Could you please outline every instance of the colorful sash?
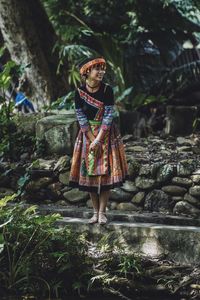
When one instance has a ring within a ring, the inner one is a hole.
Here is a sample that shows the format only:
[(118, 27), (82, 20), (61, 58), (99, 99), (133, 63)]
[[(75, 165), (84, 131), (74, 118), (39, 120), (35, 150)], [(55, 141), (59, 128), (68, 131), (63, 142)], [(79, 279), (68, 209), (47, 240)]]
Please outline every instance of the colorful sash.
[[(89, 148), (91, 143), (87, 143), (87, 148), (86, 152), (87, 154), (85, 158), (86, 158), (86, 166), (87, 172), (89, 176), (103, 175), (108, 174), (108, 148), (109, 136), (109, 132), (107, 132), (104, 139), (103, 143), (98, 147), (102, 147), (102, 149), (101, 154), (97, 156), (95, 152), (94, 151), (90, 151)], [(90, 127), (92, 132), (95, 137), (97, 136), (101, 125), (101, 121), (91, 120), (89, 120)]]

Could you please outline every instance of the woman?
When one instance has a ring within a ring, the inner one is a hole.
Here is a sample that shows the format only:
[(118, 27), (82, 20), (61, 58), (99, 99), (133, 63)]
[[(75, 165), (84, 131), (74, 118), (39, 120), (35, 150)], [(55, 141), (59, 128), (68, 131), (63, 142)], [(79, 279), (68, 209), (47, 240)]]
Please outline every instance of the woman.
[(75, 92), (75, 108), (76, 114), (80, 127), (75, 143), (72, 160), (69, 181), (69, 186), (73, 187), (77, 187), (81, 190), (90, 192), (94, 212), (92, 217), (89, 221), (90, 225), (96, 223), (103, 224), (107, 223), (106, 210), (107, 203), (109, 198), (110, 190), (115, 187), (123, 185), (123, 183), (128, 177), (128, 170), (124, 147), (119, 130), (113, 121), (114, 105), (114, 99), (112, 87), (102, 81), (104, 75), (106, 70), (106, 63), (105, 59), (101, 57), (85, 59), (79, 66), (80, 74), (84, 82)]

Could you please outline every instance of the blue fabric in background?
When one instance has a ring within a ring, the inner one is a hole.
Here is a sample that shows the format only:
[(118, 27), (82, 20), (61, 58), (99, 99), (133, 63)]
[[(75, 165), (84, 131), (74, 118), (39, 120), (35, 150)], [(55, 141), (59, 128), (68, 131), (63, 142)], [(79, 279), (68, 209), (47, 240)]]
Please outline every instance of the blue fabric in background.
[(28, 107), (32, 110), (35, 111), (34, 107), (30, 100), (27, 99), (25, 95), (21, 92), (18, 92), (16, 97), (15, 98), (15, 107), (16, 107), (20, 105), (25, 105), (23, 106)]

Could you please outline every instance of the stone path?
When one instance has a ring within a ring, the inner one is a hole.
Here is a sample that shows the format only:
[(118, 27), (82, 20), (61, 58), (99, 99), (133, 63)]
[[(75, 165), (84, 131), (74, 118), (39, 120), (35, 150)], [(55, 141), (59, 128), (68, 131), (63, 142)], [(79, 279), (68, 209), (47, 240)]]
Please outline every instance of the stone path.
[(154, 213), (121, 212), (115, 211), (108, 211), (107, 215), (109, 219), (109, 223), (105, 225), (93, 224), (94, 225), (88, 224), (88, 220), (92, 215), (92, 209), (72, 207), (66, 207), (47, 205), (41, 205), (37, 207), (40, 214), (59, 213), (62, 215), (62, 219), (56, 222), (56, 226), (60, 227), (65, 226), (71, 226), (75, 230), (81, 233), (87, 233), (90, 240), (96, 242), (102, 237), (106, 235), (110, 235), (110, 238), (119, 238), (119, 239), (125, 247), (128, 246), (132, 248), (132, 250), (147, 256), (173, 260), (182, 264), (198, 264), (200, 257), (200, 219)]

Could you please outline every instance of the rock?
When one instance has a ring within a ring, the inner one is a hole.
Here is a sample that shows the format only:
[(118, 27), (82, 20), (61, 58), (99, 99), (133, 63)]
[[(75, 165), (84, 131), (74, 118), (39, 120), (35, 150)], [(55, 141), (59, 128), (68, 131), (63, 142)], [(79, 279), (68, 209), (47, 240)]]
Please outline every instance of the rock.
[(29, 160), (29, 153), (26, 152), (26, 153), (21, 154), (20, 156), (20, 160), (23, 161)]
[(196, 168), (197, 164), (197, 163), (198, 162), (193, 159), (185, 159), (187, 160), (183, 160), (177, 163), (177, 175), (180, 176), (186, 176), (191, 175)]
[(200, 147), (198, 146), (192, 146), (192, 149), (193, 153), (199, 155), (200, 153)]
[(70, 167), (70, 160), (71, 160), (70, 156), (66, 155), (62, 156), (61, 156), (58, 161), (55, 165), (53, 170), (56, 171), (60, 172), (64, 170), (68, 170)]
[(151, 141), (153, 144), (154, 146), (154, 144), (161, 145), (163, 143), (162, 139), (156, 138), (152, 138)]
[(177, 215), (177, 214), (180, 215), (180, 214), (182, 215), (189, 216), (187, 215), (192, 216), (199, 216), (200, 214), (200, 209), (196, 208), (191, 204), (185, 201), (179, 201), (181, 202), (177, 202), (173, 210), (173, 213)]
[(61, 195), (61, 191), (62, 185), (60, 182), (54, 182), (56, 183), (52, 183), (47, 187), (55, 197), (56, 198), (60, 196)]
[(183, 201), (183, 197), (179, 196), (172, 196), (172, 200), (175, 202)]
[(136, 193), (138, 190), (134, 183), (134, 182), (126, 180), (124, 184), (120, 187), (123, 191), (131, 193)]
[(39, 163), (39, 168), (45, 170), (53, 170), (54, 166), (56, 162), (56, 161), (52, 159), (53, 160), (49, 160), (41, 159), (42, 158), (38, 159)]
[(200, 182), (200, 175), (191, 175), (191, 179), (195, 184), (199, 184)]
[(90, 199), (88, 200), (87, 200), (86, 204), (88, 208), (93, 208), (92, 200)]
[(194, 144), (194, 142), (190, 139), (189, 139), (182, 137), (177, 137), (177, 139), (176, 139), (178, 144), (181, 145), (187, 145), (185, 146), (189, 145), (189, 146)]
[(138, 177), (135, 179), (135, 183), (136, 187), (140, 188), (141, 189), (147, 189), (152, 188), (154, 187), (156, 183), (154, 179), (151, 179), (142, 177)]
[(187, 191), (187, 189), (186, 188), (174, 185), (167, 185), (169, 186), (164, 186), (162, 187), (162, 191), (163, 191), (168, 194), (174, 196), (179, 196), (184, 195)]
[(60, 173), (59, 176), (59, 180), (62, 184), (67, 185), (69, 184), (69, 179), (70, 171), (68, 171), (66, 172)]
[(164, 191), (155, 189), (153, 191), (149, 192), (146, 196), (144, 204), (144, 209), (150, 211), (168, 212), (172, 211), (173, 205), (174, 202), (171, 200), (170, 196), (165, 193)]
[(77, 121), (74, 110), (69, 110), (65, 112), (66, 113), (47, 116), (37, 121), (36, 126), (36, 136), (37, 142), (44, 141), (47, 154), (66, 154), (71, 155), (73, 152), (74, 145), (77, 134)]
[(50, 184), (49, 183), (48, 188), (54, 192), (57, 192), (58, 190), (61, 191), (62, 185), (60, 182), (55, 182)]
[(177, 147), (177, 151), (180, 152), (188, 152), (192, 150), (191, 146), (180, 146), (182, 147)]
[(129, 203), (124, 203), (122, 202), (117, 205), (117, 210), (128, 211), (141, 211), (141, 208), (134, 205), (135, 204)]
[(75, 203), (84, 202), (89, 198), (89, 193), (87, 192), (81, 191), (77, 188), (75, 188), (69, 191), (64, 193), (63, 195), (65, 199), (71, 203)]
[(118, 202), (123, 201), (130, 201), (132, 197), (132, 195), (130, 193), (126, 192), (120, 188), (114, 188), (116, 189), (112, 189), (110, 193), (110, 197), (109, 197), (110, 199)]
[(44, 117), (45, 113), (43, 112), (38, 112), (35, 114), (36, 113), (32, 114), (28, 113), (29, 114), (16, 114), (14, 115), (14, 119), (17, 124), (18, 130), (19, 131), (28, 135), (35, 136), (35, 127), (38, 120)]
[(145, 197), (145, 192), (138, 192), (131, 200), (132, 203), (138, 205), (143, 205)]
[(184, 200), (193, 205), (199, 208), (200, 208), (200, 200), (196, 198), (188, 193), (187, 192), (184, 196)]
[(200, 185), (196, 185), (191, 187), (190, 186), (189, 193), (190, 195), (199, 197), (200, 195)]
[(158, 161), (159, 162), (154, 162), (151, 166), (151, 176), (155, 179), (157, 176), (158, 171), (159, 171), (163, 164), (162, 162)]
[[(31, 168), (29, 170), (29, 174), (32, 180), (34, 179), (35, 180), (39, 179), (37, 178), (46, 177), (51, 177), (53, 179), (55, 177), (53, 171), (53, 170), (36, 169), (35, 169)], [(34, 165), (34, 168), (38, 167)]]
[(139, 173), (140, 165), (136, 160), (129, 160), (128, 165), (128, 167), (130, 179), (134, 179), (138, 174)]
[(44, 201), (43, 199), (43, 204), (51, 205), (54, 204), (52, 200), (50, 199), (45, 199)]
[(124, 143), (126, 143), (130, 141), (132, 141), (133, 137), (133, 135), (131, 134), (127, 134), (123, 136), (122, 135), (122, 139)]
[(66, 201), (65, 199), (61, 199), (59, 200), (54, 204), (64, 206), (69, 206), (69, 205)]
[(48, 196), (48, 200), (49, 199), (53, 200), (53, 196), (54, 198), (53, 194), (51, 199), (51, 194), (49, 194), (46, 188), (41, 188), (37, 190), (33, 189), (33, 191), (32, 188), (29, 190), (26, 191), (28, 192), (24, 195), (23, 199), (26, 200), (30, 201), (34, 203), (43, 202)]
[(26, 186), (25, 189), (27, 192), (32, 192), (37, 191), (48, 186), (51, 182), (52, 184), (52, 178), (47, 177), (43, 177), (33, 181), (32, 179)]
[(61, 190), (62, 193), (72, 190), (72, 187), (66, 186), (62, 189)]
[[(155, 240), (155, 236), (151, 235), (146, 236), (142, 239), (141, 244), (141, 246), (138, 252), (143, 256), (143, 255), (146, 257), (151, 257), (152, 260), (156, 260), (156, 261), (166, 257), (166, 255), (170, 251), (166, 250), (166, 244), (165, 242), (165, 246), (160, 243), (159, 238)], [(159, 286), (159, 284), (157, 284), (157, 289), (160, 289)], [(167, 240), (167, 236), (163, 237)], [(155, 299), (153, 296), (152, 299)], [(162, 289), (161, 285), (160, 284), (161, 289)], [(163, 236), (165, 235), (164, 233)]]
[(14, 190), (4, 187), (0, 187), (0, 199), (4, 198), (6, 196), (12, 195), (16, 192)]
[(152, 168), (150, 165), (146, 164), (147, 165), (142, 165), (139, 172), (139, 176), (143, 175), (146, 176), (151, 176), (151, 172)]
[(162, 183), (169, 181), (174, 175), (175, 171), (173, 165), (169, 164), (164, 164), (166, 165), (161, 166), (158, 171), (157, 174), (157, 182)]
[(161, 156), (165, 156), (166, 157), (171, 155), (171, 152), (167, 150), (161, 150), (160, 152)]
[(116, 210), (117, 208), (117, 202), (113, 201), (111, 201), (110, 204), (110, 209), (112, 210)]
[(188, 188), (189, 187), (192, 185), (192, 180), (188, 178), (180, 177), (173, 177), (172, 179), (172, 183), (178, 185)]
[(130, 150), (128, 151), (141, 152), (145, 152), (146, 150), (147, 149), (141, 146), (137, 145), (138, 146), (134, 146), (127, 148)]
[(196, 169), (192, 174), (193, 175), (200, 175), (200, 169)]

